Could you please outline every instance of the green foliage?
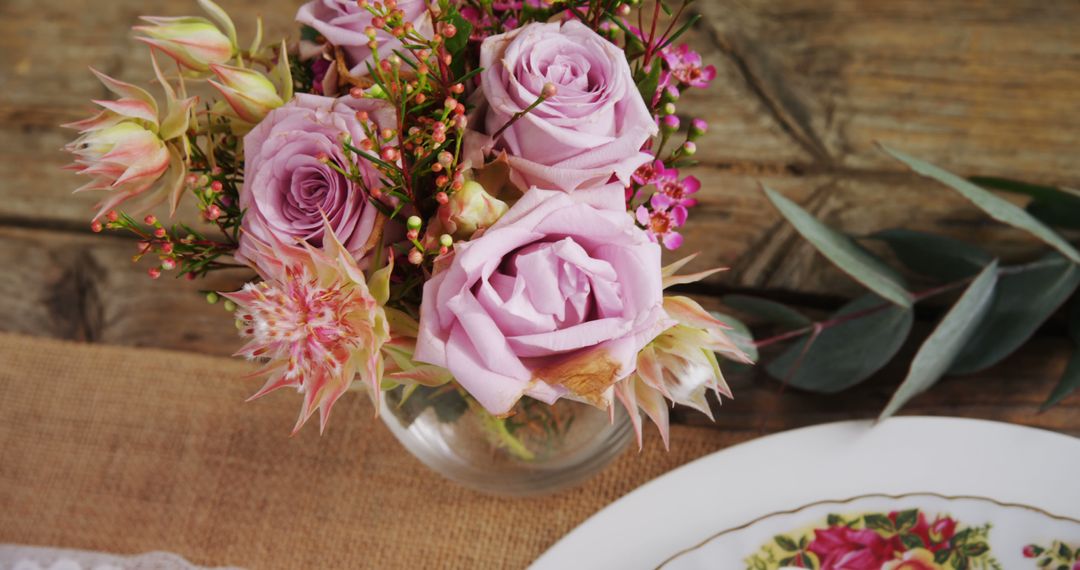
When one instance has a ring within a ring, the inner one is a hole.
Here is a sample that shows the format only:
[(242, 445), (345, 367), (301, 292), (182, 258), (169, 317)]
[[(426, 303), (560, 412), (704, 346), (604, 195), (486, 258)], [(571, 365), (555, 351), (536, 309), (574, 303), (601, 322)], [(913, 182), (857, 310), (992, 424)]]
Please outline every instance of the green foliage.
[(812, 325), (811, 320), (794, 309), (777, 302), (756, 297), (741, 295), (727, 295), (720, 299), (727, 306), (768, 322), (790, 329), (798, 329)]
[(1038, 262), (1027, 265), (1008, 268), (1009, 272), (1001, 277), (991, 306), (983, 323), (965, 346), (949, 372), (956, 374), (966, 374), (981, 371), (1001, 361), (1023, 345), (1036, 331), (1072, 294), (1080, 283), (1080, 266), (1070, 263), (1055, 252)]
[(836, 393), (864, 381), (888, 363), (900, 348), (910, 331), (913, 321), (913, 312), (910, 308), (889, 304), (876, 295), (868, 294), (846, 305), (828, 320), (837, 324), (824, 329), (816, 336), (804, 337), (766, 366), (767, 373), (780, 380), (788, 379), (791, 386), (814, 392)]
[(943, 376), (959, 355), (962, 349), (986, 316), (998, 278), (997, 262), (992, 262), (981, 272), (921, 346), (912, 363), (905, 379), (881, 414), (879, 419), (884, 419), (894, 414), (913, 397), (929, 388)]
[(1056, 249), (1075, 263), (1080, 263), (1080, 253), (1063, 238), (1025, 210), (993, 194), (962, 178), (900, 151), (883, 146), (884, 151), (904, 163), (918, 174), (938, 181), (948, 186), (970, 201), (994, 219), (1025, 231)]
[(992, 177), (972, 177), (970, 181), (982, 187), (1027, 195), (1033, 199), (1027, 206), (1025, 210), (1048, 225), (1080, 230), (1080, 191), (1034, 184), (1002, 178)]
[(874, 256), (862, 248), (849, 237), (827, 226), (790, 200), (768, 187), (763, 187), (767, 196), (777, 209), (792, 225), (797, 231), (840, 269), (856, 280), (882, 297), (902, 307), (910, 307), (912, 303), (911, 295), (907, 292), (898, 274)]
[[(911, 398), (935, 384), (944, 374), (968, 374), (993, 366), (1021, 347), (1080, 287), (1080, 254), (1073, 243), (1047, 226), (1080, 227), (1080, 192), (996, 178), (964, 179), (895, 149), (882, 148), (919, 174), (947, 185), (996, 220), (1023, 230), (1055, 249), (1035, 262), (999, 267), (992, 254), (977, 246), (948, 237), (901, 228), (880, 231), (867, 238), (887, 244), (901, 264), (914, 273), (940, 281), (941, 286), (910, 294), (895, 271), (846, 235), (825, 225), (793, 202), (769, 188), (764, 188), (767, 197), (796, 230), (840, 269), (874, 292), (850, 303), (828, 319), (815, 323), (793, 310), (771, 301), (738, 295), (723, 298), (726, 305), (786, 329), (784, 333), (757, 341), (758, 346), (767, 346), (794, 338), (800, 339), (766, 366), (767, 373), (796, 387), (815, 392), (832, 393), (854, 386), (882, 368), (899, 350), (914, 320), (910, 306), (915, 302), (966, 288), (919, 350), (903, 383), (880, 416), (884, 418), (896, 413)], [(1044, 404), (1043, 410), (1055, 404), (1080, 387), (1080, 298), (1076, 299), (1069, 317), (1071, 334), (1076, 347), (1061, 379)], [(1032, 196), (1027, 211), (979, 186)], [(954, 567), (967, 567), (969, 560), (978, 558), (975, 546), (943, 561)]]
[(1043, 405), (1042, 410), (1048, 409), (1066, 397), (1080, 386), (1080, 298), (1076, 298), (1073, 302), (1069, 319), (1070, 331), (1070, 336), (1074, 344), (1073, 352), (1061, 379)]
[(948, 237), (912, 230), (898, 228), (881, 231), (873, 234), (869, 238), (884, 242), (890, 247), (900, 262), (913, 272), (946, 281), (950, 281), (973, 276), (993, 260), (993, 256), (977, 246)]

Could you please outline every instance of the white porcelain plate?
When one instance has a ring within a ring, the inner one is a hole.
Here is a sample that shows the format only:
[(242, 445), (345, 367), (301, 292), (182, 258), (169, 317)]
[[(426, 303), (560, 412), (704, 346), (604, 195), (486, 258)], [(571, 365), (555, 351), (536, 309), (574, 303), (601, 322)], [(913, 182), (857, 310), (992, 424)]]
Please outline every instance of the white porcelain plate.
[(978, 420), (902, 417), (874, 425), (868, 422), (843, 422), (806, 428), (765, 437), (704, 457), (644, 485), (587, 520), (534, 563), (534, 569), (596, 568), (737, 569), (826, 568), (904, 570), (974, 569), (1080, 569), (1080, 439), (1041, 430)]

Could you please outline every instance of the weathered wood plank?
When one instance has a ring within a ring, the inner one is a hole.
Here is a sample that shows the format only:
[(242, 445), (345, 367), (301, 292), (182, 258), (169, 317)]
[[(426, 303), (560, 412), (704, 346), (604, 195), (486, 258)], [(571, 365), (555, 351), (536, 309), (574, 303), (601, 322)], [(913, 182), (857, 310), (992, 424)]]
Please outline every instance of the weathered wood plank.
[(177, 349), (225, 356), (239, 347), (239, 338), (233, 326), (231, 315), (218, 306), (208, 305), (201, 290), (234, 290), (246, 275), (245, 271), (224, 272), (200, 281), (189, 281), (166, 274), (154, 282), (146, 274), (149, 261), (136, 265), (128, 263), (135, 246), (135, 241), (39, 230), (0, 228), (0, 266), (5, 267), (4, 278), (0, 280), (0, 314), (4, 315), (0, 328), (5, 331), (92, 342)]
[[(872, 140), (885, 140), (966, 174), (997, 173), (1037, 180), (1075, 184), (1080, 179), (1075, 91), (1080, 82), (1080, 41), (1070, 28), (1078, 9), (1076, 3), (1015, 1), (977, 8), (959, 0), (930, 4), (908, 0), (885, 3), (720, 1), (694, 4), (708, 17), (687, 38), (720, 72), (710, 91), (691, 90), (679, 103), (680, 113), (709, 118), (712, 129), (699, 146), (706, 166), (694, 171), (705, 181), (701, 206), (692, 215), (683, 252), (706, 251), (700, 263), (734, 268), (712, 282), (723, 286), (758, 287), (816, 293), (851, 293), (855, 288), (785, 226), (756, 190), (759, 180), (779, 188), (828, 221), (856, 234), (903, 225), (976, 240), (1006, 257), (1028, 254), (1034, 246), (1024, 236), (993, 224), (942, 188), (906, 175), (873, 148)], [(105, 92), (85, 68), (92, 64), (129, 81), (151, 77), (144, 48), (130, 37), (129, 27), (141, 13), (175, 15), (195, 12), (194, 3), (165, 1), (92, 3), (87, 0), (56, 4), (11, 0), (0, 5), (0, 67), (6, 89), (0, 90), (0, 222), (85, 229), (95, 196), (70, 196), (78, 178), (57, 169), (68, 160), (58, 149), (71, 135), (55, 125), (82, 115), (89, 99)], [(292, 4), (271, 7), (261, 0), (225, 2), (245, 34), (258, 11), (267, 16), (267, 38), (292, 32)]]
[[(900, 169), (874, 148), (874, 141), (883, 141), (961, 172), (1006, 175), (1030, 180), (1075, 184), (1080, 175), (1080, 163), (1076, 150), (1080, 141), (1080, 117), (1076, 94), (1080, 89), (1080, 36), (1076, 32), (1080, 4), (1064, 0), (1044, 2), (1016, 1), (971, 3), (963, 0), (864, 2), (845, 0), (717, 0), (693, 5), (703, 16), (704, 33), (708, 33), (792, 138), (831, 168)], [(700, 107), (684, 108), (709, 115), (710, 101), (706, 95)], [(731, 80), (730, 72), (722, 69), (719, 81)]]

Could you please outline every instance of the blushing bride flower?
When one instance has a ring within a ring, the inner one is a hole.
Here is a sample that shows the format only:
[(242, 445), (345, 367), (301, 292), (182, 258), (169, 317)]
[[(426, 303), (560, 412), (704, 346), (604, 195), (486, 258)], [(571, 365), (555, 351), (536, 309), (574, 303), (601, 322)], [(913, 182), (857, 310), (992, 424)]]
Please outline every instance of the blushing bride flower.
[(272, 238), (269, 242), (252, 241), (249, 258), (265, 281), (246, 284), (239, 292), (222, 294), (239, 305), (237, 314), (242, 335), (251, 339), (236, 355), (268, 362), (253, 376), (268, 376), (266, 383), (251, 399), (255, 399), (283, 387), (293, 387), (305, 397), (293, 434), (318, 410), (321, 431), (325, 428), (332, 406), (349, 388), (357, 376), (370, 387), (369, 392), (374, 399), (381, 396), (379, 385), (383, 372), (382, 347), (391, 337), (384, 306), (388, 297), (391, 265), (376, 271), (368, 282), (350, 253), (337, 239), (327, 221), (321, 250), (305, 243), (300, 247), (283, 243)]
[[(712, 418), (712, 412), (705, 395), (711, 390), (719, 396), (731, 398), (732, 394), (722, 375), (716, 355), (720, 354), (730, 359), (747, 363), (753, 363), (728, 335), (730, 327), (717, 319), (693, 300), (680, 296), (664, 297), (663, 306), (666, 315), (676, 323), (662, 332), (638, 353), (635, 373), (616, 384), (615, 394), (628, 410), (640, 444), (642, 440), (641, 421), (637, 412), (639, 408), (650, 418), (660, 431), (665, 447), (669, 444), (669, 401), (694, 408)], [(697, 281), (718, 270), (676, 277), (675, 273), (695, 256), (690, 256), (663, 269), (665, 286)]]
[(272, 111), (244, 139), (245, 163), (244, 184), (240, 196), (240, 207), (246, 210), (238, 253), (238, 259), (246, 260), (251, 257), (255, 242), (277, 240), (289, 244), (301, 239), (319, 247), (325, 235), (324, 215), (337, 237), (358, 260), (372, 249), (369, 241), (376, 229), (378, 211), (369, 203), (367, 193), (341, 173), (356, 167), (369, 189), (382, 186), (379, 173), (371, 163), (345, 154), (341, 136), (348, 135), (356, 146), (367, 137), (364, 124), (357, 118), (358, 111), (367, 113), (376, 131), (378, 126), (395, 124), (393, 107), (383, 100), (346, 98), (338, 99), (299, 93), (291, 102)]
[[(614, 177), (627, 185), (634, 170), (654, 157), (641, 150), (644, 143), (658, 132), (658, 127), (636, 88), (624, 51), (576, 20), (561, 23), (534, 23), (504, 34), (488, 37), (482, 44), (480, 57), (482, 88), (487, 107), (483, 122), (484, 134), (497, 138), (487, 144), (494, 151), (507, 153), (512, 172), (512, 180), (521, 190), (534, 186), (567, 191), (605, 185)], [(516, 114), (527, 108), (543, 95), (549, 95), (543, 102), (503, 130)]]
[(464, 388), (492, 414), (506, 414), (524, 394), (550, 403), (566, 395), (604, 408), (613, 400), (612, 385), (633, 371), (638, 351), (671, 324), (662, 310), (660, 251), (632, 221), (623, 208), (621, 187), (610, 187), (569, 193), (533, 188), (481, 237), (456, 245), (452, 261), (425, 284), (415, 360), (447, 368)]
[(64, 148), (75, 156), (75, 162), (67, 168), (92, 178), (75, 192), (103, 190), (110, 193), (97, 206), (96, 220), (123, 202), (137, 198), (141, 201), (136, 210), (147, 210), (169, 197), (170, 207), (174, 211), (181, 194), (187, 170), (179, 149), (167, 142), (182, 137), (189, 125), (189, 113), (196, 100), (192, 98), (181, 99), (161, 73), (156, 60), (152, 60), (158, 81), (166, 96), (166, 108), (161, 113), (157, 100), (144, 89), (112, 78), (91, 68), (93, 72), (109, 91), (119, 96), (117, 100), (98, 100), (94, 102), (104, 109), (91, 118), (63, 125), (80, 132), (80, 136)]

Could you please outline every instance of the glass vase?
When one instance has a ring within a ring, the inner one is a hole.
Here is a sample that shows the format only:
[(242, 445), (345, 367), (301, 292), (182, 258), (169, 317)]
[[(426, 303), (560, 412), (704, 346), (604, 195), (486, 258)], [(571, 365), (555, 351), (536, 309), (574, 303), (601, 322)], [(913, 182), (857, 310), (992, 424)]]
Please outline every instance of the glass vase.
[(385, 392), (380, 417), (404, 447), (426, 465), (443, 476), (468, 487), (490, 494), (520, 496), (548, 494), (577, 485), (599, 472), (617, 456), (632, 439), (633, 431), (629, 417), (621, 406), (614, 405), (614, 418), (608, 412), (583, 403), (562, 399), (552, 405), (524, 397), (507, 417), (494, 417), (458, 387), (452, 384), (437, 388), (419, 387), (407, 395), (404, 387)]

